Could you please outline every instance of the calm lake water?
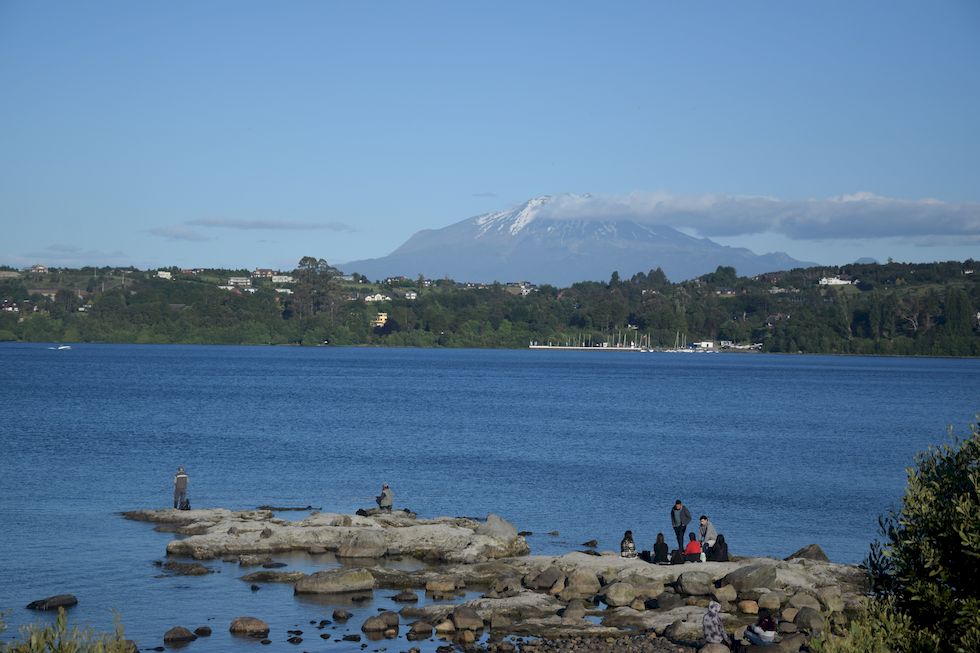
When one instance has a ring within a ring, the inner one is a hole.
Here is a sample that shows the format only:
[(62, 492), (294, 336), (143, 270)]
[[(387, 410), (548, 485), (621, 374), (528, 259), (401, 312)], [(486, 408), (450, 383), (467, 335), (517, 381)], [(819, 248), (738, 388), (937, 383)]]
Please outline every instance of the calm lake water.
[[(230, 639), (226, 626), (236, 615), (253, 614), (269, 621), (279, 649), (289, 627), (308, 630), (303, 648), (360, 651), (360, 645), (323, 642), (308, 621), (328, 617), (334, 606), (295, 600), (289, 586), (268, 586), (252, 594), (235, 564), (212, 563), (221, 574), (188, 578), (157, 578), (153, 561), (162, 558), (169, 536), (116, 516), (119, 510), (169, 505), (176, 465), (187, 467), (193, 506), (311, 505), (345, 513), (370, 504), (382, 481), (391, 482), (398, 506), (408, 506), (423, 516), (500, 514), (527, 531), (533, 553), (562, 553), (593, 537), (612, 550), (627, 527), (634, 531), (640, 548), (650, 548), (658, 531), (670, 534), (668, 509), (680, 497), (695, 515), (708, 514), (735, 554), (784, 556), (804, 545), (819, 542), (834, 561), (859, 563), (876, 533), (877, 515), (898, 502), (915, 452), (945, 440), (947, 424), (962, 434), (980, 409), (980, 360), (754, 355), (695, 355), (582, 352), (84, 345), (60, 352), (38, 344), (1, 344), (0, 349), (0, 524), (0, 610), (8, 610), (6, 639), (24, 622), (51, 617), (23, 610), (29, 601), (56, 593), (74, 592), (81, 603), (70, 612), (74, 620), (108, 630), (114, 608), (140, 646), (157, 646), (171, 625), (213, 625), (215, 636), (190, 644), (193, 651), (244, 649), (257, 644)], [(378, 591), (374, 602), (354, 608), (353, 631), (394, 592)], [(304, 556), (280, 557), (294, 568), (311, 571), (323, 564)], [(403, 640), (368, 648), (408, 648)]]

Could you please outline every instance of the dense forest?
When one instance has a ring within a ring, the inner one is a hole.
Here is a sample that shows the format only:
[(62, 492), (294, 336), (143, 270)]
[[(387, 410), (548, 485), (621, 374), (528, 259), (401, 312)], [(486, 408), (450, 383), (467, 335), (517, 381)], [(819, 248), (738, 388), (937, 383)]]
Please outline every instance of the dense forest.
[[(658, 268), (623, 280), (615, 272), (607, 282), (581, 282), (564, 289), (520, 283), (477, 284), (440, 280), (398, 278), (372, 282), (360, 275), (343, 276), (323, 260), (305, 256), (284, 284), (243, 270), (191, 270), (143, 271), (132, 268), (42, 269), (21, 271), (0, 267), (0, 340), (67, 342), (349, 345), (444, 347), (527, 347), (530, 342), (609, 342), (627, 337), (671, 348), (678, 339), (754, 344), (763, 351), (782, 352), (980, 356), (980, 287), (975, 262), (861, 264), (791, 270), (745, 278), (728, 266), (696, 279), (672, 284)], [(227, 285), (232, 276), (245, 286)]]

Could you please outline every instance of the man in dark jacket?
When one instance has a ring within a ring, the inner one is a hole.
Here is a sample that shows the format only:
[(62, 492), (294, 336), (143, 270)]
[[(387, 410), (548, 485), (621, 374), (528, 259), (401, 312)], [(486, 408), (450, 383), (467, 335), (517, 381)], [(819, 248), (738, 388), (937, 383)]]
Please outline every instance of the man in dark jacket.
[(685, 546), (684, 539), (687, 527), (693, 517), (685, 505), (678, 499), (670, 513), (671, 523), (677, 538), (678, 545), (678, 549), (683, 550)]
[(182, 466), (179, 466), (174, 479), (174, 509), (179, 509), (186, 499), (187, 489), (189, 477)]

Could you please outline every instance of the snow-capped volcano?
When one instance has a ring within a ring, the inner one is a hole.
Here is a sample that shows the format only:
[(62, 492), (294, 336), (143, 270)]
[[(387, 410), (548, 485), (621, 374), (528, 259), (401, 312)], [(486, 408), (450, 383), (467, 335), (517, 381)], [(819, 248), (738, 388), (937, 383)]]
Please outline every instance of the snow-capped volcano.
[(358, 272), (372, 278), (402, 275), (412, 277), (422, 274), (431, 278), (449, 277), (461, 281), (510, 281), (521, 280), (565, 286), (584, 280), (607, 280), (615, 270), (625, 279), (638, 272), (661, 267), (672, 281), (690, 278), (715, 270), (718, 265), (731, 265), (743, 276), (806, 265), (780, 253), (759, 256), (746, 249), (722, 246), (710, 240), (692, 237), (663, 224), (645, 224), (629, 218), (612, 219), (568, 218), (561, 216), (552, 197), (542, 195), (512, 209), (479, 215), (440, 229), (419, 231), (387, 257), (351, 262), (340, 266), (345, 272)]

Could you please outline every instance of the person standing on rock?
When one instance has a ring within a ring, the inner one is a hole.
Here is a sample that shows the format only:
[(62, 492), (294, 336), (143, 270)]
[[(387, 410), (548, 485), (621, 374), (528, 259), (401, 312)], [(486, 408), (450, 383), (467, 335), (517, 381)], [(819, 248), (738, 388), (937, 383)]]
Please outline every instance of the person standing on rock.
[(174, 501), (173, 506), (175, 510), (181, 508), (186, 501), (187, 489), (189, 477), (182, 466), (179, 466), (176, 474), (174, 478)]
[(675, 533), (679, 550), (683, 550), (685, 546), (684, 539), (687, 527), (693, 517), (687, 507), (683, 505), (682, 501), (678, 499), (670, 513), (671, 523)]
[(384, 483), (381, 490), (381, 494), (375, 498), (381, 512), (386, 513), (391, 513), (393, 504), (393, 494), (388, 484)]

